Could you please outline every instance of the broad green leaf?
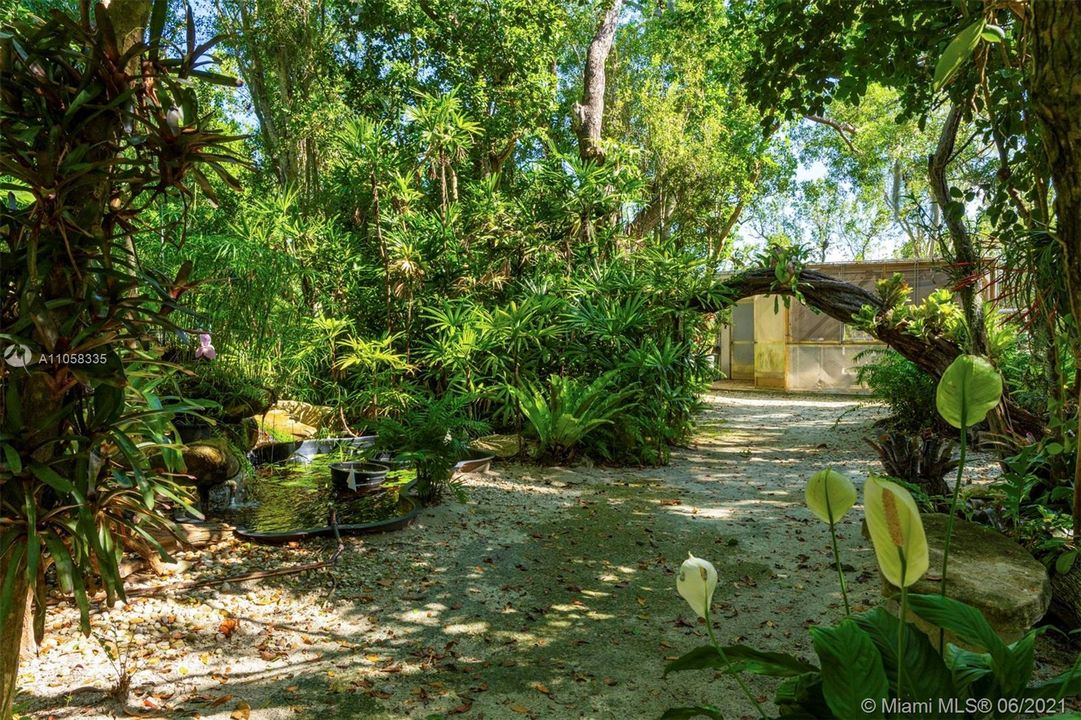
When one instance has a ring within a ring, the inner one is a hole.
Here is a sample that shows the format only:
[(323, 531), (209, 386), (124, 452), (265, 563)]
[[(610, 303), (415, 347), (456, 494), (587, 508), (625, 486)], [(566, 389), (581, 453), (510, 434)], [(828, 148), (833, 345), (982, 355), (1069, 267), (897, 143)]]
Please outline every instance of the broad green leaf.
[(1072, 550), (1058, 556), (1055, 563), (1055, 573), (1061, 575), (1068, 574), (1074, 566), (1079, 554), (1078, 550)]
[(160, 54), (161, 41), (168, 8), (168, 0), (155, 0), (152, 8), (150, 22), (148, 26), (148, 36), (150, 59), (157, 60)]
[(992, 364), (984, 358), (976, 355), (960, 355), (948, 367), (939, 381), (936, 392), (936, 404), (939, 414), (952, 426), (959, 429), (971, 427), (983, 421), (990, 410), (999, 404), (1002, 394), (1002, 378)]
[(744, 672), (775, 677), (786, 677), (798, 675), (817, 670), (814, 666), (786, 654), (771, 652), (764, 652), (742, 645), (724, 646), (724, 657), (712, 646), (701, 646), (690, 651), (667, 665), (664, 673), (711, 668), (729, 674)]
[(66, 593), (72, 593), (74, 588), (73, 578), (74, 568), (68, 549), (54, 532), (50, 531), (45, 534), (45, 542), (57, 573), (57, 577), (61, 590)]
[(24, 517), (26, 522), (27, 576), (32, 583), (36, 582), (41, 558), (41, 537), (38, 531), (36, 498), (34, 493), (27, 493), (24, 497)]
[(1032, 630), (1020, 639), (1008, 646), (1007, 666), (1000, 675), (1008, 680), (1003, 687), (1003, 695), (1012, 697), (1019, 696), (1031, 679), (1034, 663), (1036, 637), (1042, 634), (1042, 630)]
[[(810, 631), (816, 652), (820, 658), (824, 698), (837, 718), (882, 718), (881, 700), (889, 696), (889, 683), (882, 664), (882, 659), (871, 638), (851, 619), (846, 619), (834, 627), (812, 627)], [(868, 699), (876, 700), (873, 712), (866, 712), (864, 702)]]
[(948, 45), (939, 59), (935, 69), (933, 87), (936, 92), (946, 84), (974, 51), (978, 44), (982, 32), (986, 25), (986, 21), (981, 18), (963, 29), (958, 34)]
[(79, 494), (70, 481), (62, 477), (48, 466), (38, 462), (33, 462), (30, 466), (30, 471), (34, 476), (60, 493), (76, 495), (78, 500)]
[(911, 611), (926, 621), (952, 633), (965, 643), (985, 650), (991, 655), (993, 672), (1000, 680), (1004, 680), (1002, 674), (1009, 666), (1009, 649), (978, 610), (961, 602), (939, 595), (929, 595), (911, 594), (907, 600)]
[(788, 678), (778, 686), (774, 700), (780, 711), (780, 715), (785, 718), (824, 718), (832, 716), (824, 697), (821, 675), (818, 671)]
[(15, 586), (20, 575), (24, 575), (26, 567), (24, 562), (26, 550), (25, 543), (15, 542), (4, 561), (6, 570), (0, 590), (0, 623), (5, 623), (9, 614), (14, 606), (14, 602), (25, 602), (25, 596), (14, 598)]
[(950, 644), (947, 648), (946, 655), (948, 664), (952, 671), (953, 683), (957, 690), (965, 692), (972, 696), (981, 694), (974, 688), (986, 678), (993, 676), (993, 660), (990, 654), (971, 651)]
[(726, 671), (728, 673), (749, 672), (755, 674), (776, 677), (789, 677), (817, 671), (818, 668), (793, 656), (784, 653), (759, 651), (743, 645), (730, 645), (723, 648), (730, 665)]
[(715, 647), (708, 645), (695, 648), (667, 664), (664, 671), (664, 675), (674, 672), (711, 668), (718, 669), (724, 667), (725, 665)]
[(1005, 38), (1005, 31), (997, 25), (987, 24), (982, 31), (980, 35), (981, 39), (990, 43), (997, 43), (1002, 42)]
[[(942, 697), (954, 697), (950, 673), (937, 650), (932, 646), (927, 636), (906, 622), (904, 630), (904, 688), (906, 697), (917, 700)], [(899, 620), (884, 608), (878, 607), (870, 611), (853, 615), (852, 619), (874, 642), (882, 658), (885, 672), (895, 690), (897, 677)]]
[(3, 452), (5, 462), (10, 472), (15, 475), (22, 473), (22, 464), (21, 459), (16, 449), (7, 443), (0, 443), (0, 448)]

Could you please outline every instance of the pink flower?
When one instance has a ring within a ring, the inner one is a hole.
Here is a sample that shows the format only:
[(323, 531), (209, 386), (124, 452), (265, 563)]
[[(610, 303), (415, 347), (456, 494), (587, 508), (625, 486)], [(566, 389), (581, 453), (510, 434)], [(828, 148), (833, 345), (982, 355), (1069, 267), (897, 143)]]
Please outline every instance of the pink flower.
[(209, 333), (199, 333), (199, 346), (195, 351), (195, 358), (198, 359), (214, 360), (216, 357), (216, 350), (211, 343), (211, 337)]

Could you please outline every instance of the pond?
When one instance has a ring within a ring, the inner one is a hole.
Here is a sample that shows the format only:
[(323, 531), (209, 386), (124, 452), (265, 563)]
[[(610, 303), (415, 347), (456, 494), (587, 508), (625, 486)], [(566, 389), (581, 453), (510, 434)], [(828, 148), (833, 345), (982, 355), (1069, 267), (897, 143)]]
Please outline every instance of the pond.
[(343, 534), (396, 528), (383, 526), (384, 522), (392, 525), (415, 510), (415, 502), (404, 492), (417, 476), (414, 468), (390, 470), (381, 491), (366, 495), (355, 495), (338, 492), (332, 487), (330, 465), (343, 460), (364, 458), (361, 451), (336, 451), (312, 457), (309, 461), (293, 461), (257, 467), (238, 489), (238, 498), (220, 511), (224, 519), (237, 527), (237, 533), (255, 540), (282, 541), (306, 536), (332, 534), (330, 511), (335, 510), (337, 526)]

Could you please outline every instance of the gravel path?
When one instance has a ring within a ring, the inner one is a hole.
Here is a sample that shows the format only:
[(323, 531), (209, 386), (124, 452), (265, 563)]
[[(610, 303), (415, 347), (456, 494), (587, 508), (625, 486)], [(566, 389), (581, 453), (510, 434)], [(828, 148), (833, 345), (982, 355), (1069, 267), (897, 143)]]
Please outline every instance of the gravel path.
[[(710, 683), (704, 672), (661, 677), (663, 663), (702, 642), (705, 633), (674, 590), (674, 574), (688, 551), (715, 562), (722, 580), (715, 599), (720, 639), (811, 656), (806, 627), (842, 614), (827, 530), (802, 507), (805, 477), (827, 465), (861, 479), (871, 467), (871, 452), (861, 440), (883, 411), (845, 399), (725, 391), (707, 397), (696, 445), (674, 453), (670, 466), (654, 469), (550, 468), (506, 464), (467, 479), (468, 501), (433, 508), (402, 533), (351, 540), (336, 569), (177, 595), (141, 598), (99, 616), (98, 639), (79, 636), (73, 611), (56, 612), (41, 655), (23, 664), (20, 703), (37, 718), (125, 716), (243, 718), (656, 718), (666, 707), (711, 701), (729, 718), (753, 716), (728, 679)], [(187, 580), (307, 562), (329, 555), (330, 545), (315, 542), (282, 549), (229, 543), (185, 556)], [(849, 513), (839, 528), (854, 605), (874, 603), (878, 590), (872, 553), (859, 536), (859, 512)], [(126, 705), (109, 697), (119, 662), (133, 675)], [(771, 680), (750, 683), (763, 700), (773, 695)]]

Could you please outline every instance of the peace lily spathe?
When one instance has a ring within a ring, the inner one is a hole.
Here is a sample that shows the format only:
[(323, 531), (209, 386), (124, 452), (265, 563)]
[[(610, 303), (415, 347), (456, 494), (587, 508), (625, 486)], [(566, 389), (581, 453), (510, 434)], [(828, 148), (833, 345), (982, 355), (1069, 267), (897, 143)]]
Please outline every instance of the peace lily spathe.
[(695, 557), (688, 552), (688, 559), (682, 563), (676, 582), (677, 590), (699, 617), (706, 618), (718, 580), (717, 572), (714, 566), (708, 561)]
[(871, 475), (864, 484), (864, 502), (867, 524), (881, 572), (888, 582), (897, 587), (908, 587), (921, 578), (929, 568), (928, 546), (924, 529), (917, 505), (909, 492), (900, 485), (885, 478)]
[(815, 473), (809, 480), (805, 491), (806, 503), (808, 507), (814, 514), (825, 522), (833, 524), (843, 517), (856, 501), (857, 493), (854, 485), (849, 478), (830, 469)]

